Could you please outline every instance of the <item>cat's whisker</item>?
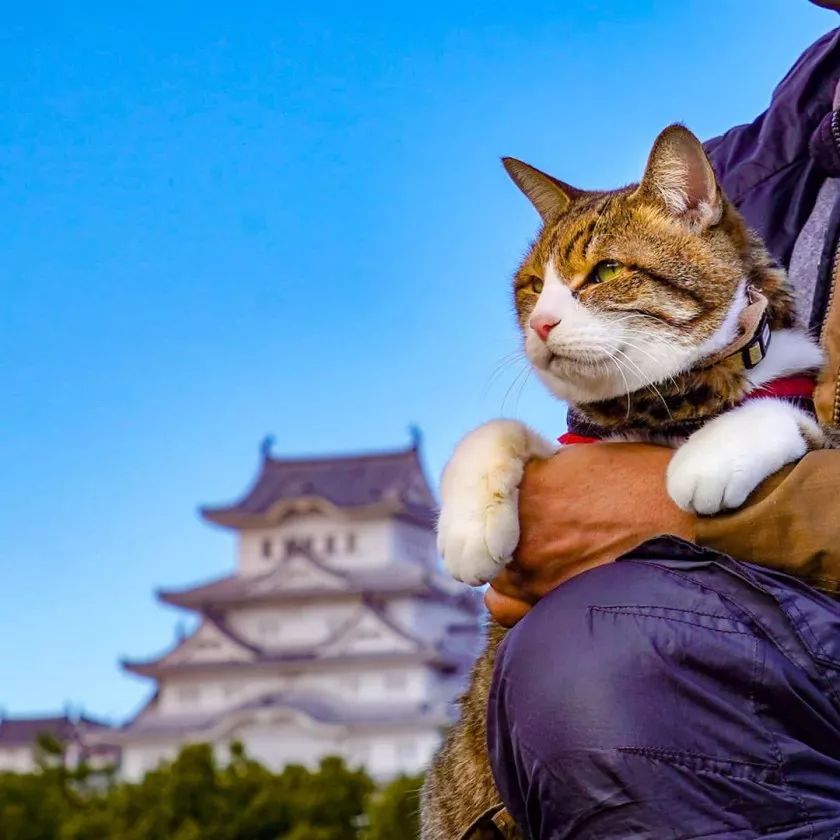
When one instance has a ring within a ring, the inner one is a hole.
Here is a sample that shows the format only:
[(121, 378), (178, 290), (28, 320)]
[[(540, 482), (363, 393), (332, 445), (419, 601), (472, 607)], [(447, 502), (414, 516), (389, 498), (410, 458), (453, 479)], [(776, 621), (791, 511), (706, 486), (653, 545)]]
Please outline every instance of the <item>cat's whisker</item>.
[(532, 372), (532, 368), (529, 367), (526, 375), (523, 379), (517, 394), (515, 406), (514, 411), (514, 415), (518, 415), (519, 403), (530, 379)]
[(513, 389), (523, 376), (523, 375), (527, 375), (530, 369), (528, 366), (523, 366), (519, 371), (507, 389), (502, 399), (500, 410), (501, 413), (504, 413), (507, 400)]
[[(624, 336), (622, 339), (622, 343), (639, 352), (644, 354), (656, 364), (663, 364), (664, 359), (656, 356), (646, 348), (636, 345)], [(668, 375), (664, 379), (676, 386), (676, 381), (673, 375)]]
[[(653, 390), (659, 398), (666, 410), (670, 419), (674, 420), (667, 402), (655, 384), (651, 383), (648, 383), (647, 388)], [(625, 353), (617, 348), (616, 347), (616, 352), (621, 354), (637, 371), (640, 376), (644, 378), (644, 373), (634, 361)]]
[[(637, 351), (646, 354), (655, 364), (662, 364), (664, 359), (656, 356), (651, 352), (652, 348), (649, 349), (635, 344), (627, 337), (626, 331), (622, 338), (622, 342)], [(630, 333), (634, 338), (638, 336), (641, 341), (649, 342), (651, 340), (657, 340), (653, 337), (634, 332)], [(660, 345), (665, 353), (673, 349), (672, 345), (668, 342), (660, 341)], [(665, 376), (665, 380), (676, 386), (677, 384), (673, 374)]]
[(488, 376), (488, 386), (504, 372), (509, 367), (519, 361), (528, 361), (523, 350), (519, 350), (511, 353), (507, 354), (501, 358)]
[(629, 383), (620, 362), (607, 348), (603, 347), (603, 351), (615, 365), (625, 384), (625, 392), (627, 400), (627, 411), (626, 420), (629, 420), (631, 409), (631, 400)]
[[(490, 375), (481, 392), (481, 400), (485, 399), (490, 390), (503, 375), (509, 371), (511, 367), (515, 365), (519, 362), (523, 368), (530, 366), (530, 362), (522, 351), (518, 351), (509, 355), (503, 361), (499, 363), (495, 369)], [(513, 383), (518, 379), (522, 372), (521, 367), (516, 373), (513, 379)]]

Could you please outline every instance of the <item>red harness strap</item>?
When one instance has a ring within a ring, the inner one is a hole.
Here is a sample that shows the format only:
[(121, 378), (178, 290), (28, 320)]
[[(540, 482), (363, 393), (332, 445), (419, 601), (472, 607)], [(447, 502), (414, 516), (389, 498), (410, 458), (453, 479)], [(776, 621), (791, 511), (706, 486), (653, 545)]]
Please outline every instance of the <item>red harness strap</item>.
[[(791, 376), (774, 380), (749, 393), (743, 401), (760, 398), (779, 398), (812, 400), (815, 387), (815, 383), (813, 379), (807, 376)], [(566, 432), (558, 438), (558, 442), (563, 445), (583, 444), (599, 442), (599, 438), (576, 434), (571, 432)]]
[(580, 435), (570, 432), (566, 432), (558, 438), (558, 442), (565, 446), (566, 445), (594, 443), (599, 441), (599, 438)]
[(764, 385), (747, 395), (746, 400), (764, 397), (791, 398), (797, 398), (807, 400), (813, 400), (815, 381), (810, 377), (802, 375), (781, 378), (770, 382)]

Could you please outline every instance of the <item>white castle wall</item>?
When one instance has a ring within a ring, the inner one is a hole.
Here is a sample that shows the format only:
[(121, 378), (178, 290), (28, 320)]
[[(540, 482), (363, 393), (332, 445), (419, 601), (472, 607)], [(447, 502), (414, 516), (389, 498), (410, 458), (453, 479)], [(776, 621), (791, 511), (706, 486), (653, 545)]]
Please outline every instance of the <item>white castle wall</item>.
[(231, 628), (249, 642), (278, 653), (303, 646), (309, 647), (323, 643), (350, 620), (358, 610), (361, 603), (361, 598), (337, 603), (313, 603), (291, 604), (282, 606), (268, 605), (240, 608), (228, 615), (227, 620)]
[(326, 696), (348, 704), (372, 702), (419, 702), (426, 698), (429, 685), (427, 677), (428, 669), (421, 665), (377, 665), (365, 668), (348, 666), (329, 672), (306, 672), (294, 675), (271, 675), (254, 668), (250, 672), (231, 674), (220, 670), (217, 674), (181, 675), (166, 678), (160, 685), (156, 715), (162, 717), (204, 714), (237, 707), (267, 694), (282, 693)]
[(24, 773), (33, 772), (36, 768), (32, 746), (26, 745), (11, 747), (5, 746), (0, 748), (0, 772), (13, 772)]

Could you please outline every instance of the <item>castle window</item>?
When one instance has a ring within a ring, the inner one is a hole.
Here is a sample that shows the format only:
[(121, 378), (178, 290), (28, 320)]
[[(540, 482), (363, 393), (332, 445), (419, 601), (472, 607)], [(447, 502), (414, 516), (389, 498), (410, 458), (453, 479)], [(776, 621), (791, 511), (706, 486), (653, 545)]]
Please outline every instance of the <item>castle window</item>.
[(356, 550), (356, 545), (357, 545), (355, 533), (350, 532), (346, 536), (346, 549), (348, 553), (354, 553)]
[(324, 549), (328, 555), (332, 555), (335, 551), (335, 539), (334, 535), (330, 534), (325, 538)]
[(272, 543), (270, 539), (267, 538), (262, 540), (261, 547), (261, 554), (264, 559), (270, 559), (272, 552)]
[(297, 537), (293, 538), (290, 538), (285, 541), (285, 553), (287, 557), (295, 553), (305, 553), (311, 551), (312, 540), (311, 537)]

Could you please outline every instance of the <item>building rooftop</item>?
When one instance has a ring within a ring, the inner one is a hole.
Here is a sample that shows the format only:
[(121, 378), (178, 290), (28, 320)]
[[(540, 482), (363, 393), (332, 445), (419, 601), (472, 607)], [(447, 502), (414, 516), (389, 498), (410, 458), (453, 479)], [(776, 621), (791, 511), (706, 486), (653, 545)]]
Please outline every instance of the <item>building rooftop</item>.
[[(224, 617), (208, 612), (203, 620), (236, 646), (217, 658), (192, 660), (177, 655), (193, 642), (197, 634), (184, 638), (163, 655), (144, 660), (122, 659), (123, 669), (140, 675), (158, 678), (167, 673), (214, 672), (221, 670), (252, 670), (256, 668), (267, 668), (276, 673), (313, 668), (319, 669), (356, 664), (379, 665), (398, 662), (422, 662), (441, 670), (464, 669), (472, 661), (457, 647), (444, 642), (432, 643), (416, 636), (402, 627), (389, 616), (385, 605), (374, 598), (364, 598), (358, 610), (323, 639), (315, 643), (298, 645), (280, 650), (270, 650), (246, 640), (230, 626)], [(337, 643), (349, 641), (361, 621), (371, 617), (401, 643), (387, 650), (368, 650), (336, 649)], [(452, 625), (452, 633), (463, 629), (477, 632), (476, 616), (460, 625)]]
[(122, 731), (126, 737), (151, 736), (183, 731), (198, 732), (207, 737), (208, 731), (233, 724), (240, 719), (266, 712), (282, 710), (320, 724), (340, 724), (348, 728), (370, 726), (379, 727), (390, 724), (414, 725), (429, 722), (442, 727), (452, 722), (442, 709), (423, 702), (383, 703), (350, 703), (337, 697), (289, 692), (273, 692), (231, 708), (219, 711), (162, 717), (156, 716), (147, 717), (139, 716), (125, 726)]
[(56, 716), (0, 718), (0, 747), (28, 746), (34, 744), (40, 735), (49, 735), (62, 742), (76, 740), (80, 730), (107, 730), (111, 728), (106, 724), (84, 716), (72, 718), (67, 715)]
[(245, 528), (269, 524), (280, 519), (290, 503), (304, 499), (317, 500), (335, 508), (359, 513), (386, 510), (426, 526), (431, 526), (434, 520), (437, 503), (421, 463), (417, 437), (411, 446), (402, 450), (344, 456), (330, 456), (303, 458), (281, 458), (271, 455), (268, 445), (263, 446), (260, 470), (250, 489), (237, 501), (228, 505), (203, 507), (200, 512), (207, 520), (230, 528)]
[(480, 604), (474, 592), (431, 569), (409, 563), (394, 563), (387, 566), (353, 570), (339, 569), (329, 564), (310, 549), (299, 548), (294, 552), (297, 559), (312, 566), (322, 573), (319, 584), (307, 583), (298, 586), (291, 578), (285, 565), (280, 565), (262, 574), (245, 576), (234, 574), (191, 587), (177, 590), (157, 590), (158, 598), (165, 603), (201, 611), (247, 603), (309, 600), (324, 596), (347, 598), (363, 595), (395, 596), (404, 594), (452, 604), (476, 616), (480, 611)]

